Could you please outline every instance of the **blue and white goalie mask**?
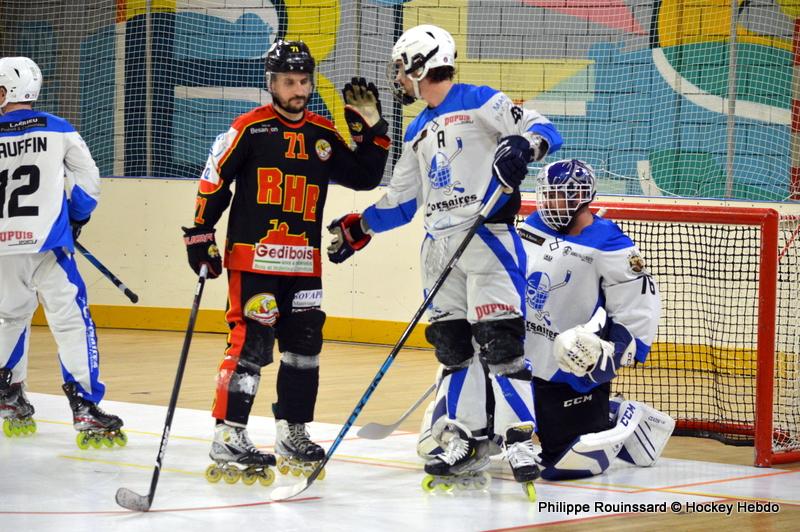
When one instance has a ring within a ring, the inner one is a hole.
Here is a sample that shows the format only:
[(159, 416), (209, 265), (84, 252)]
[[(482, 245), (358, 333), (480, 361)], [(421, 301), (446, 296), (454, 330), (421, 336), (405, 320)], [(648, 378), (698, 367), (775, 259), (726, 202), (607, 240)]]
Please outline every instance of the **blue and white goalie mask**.
[(570, 160), (560, 160), (543, 167), (537, 176), (536, 198), (537, 204), (537, 209), (543, 222), (555, 231), (564, 232), (568, 229), (579, 209), (593, 200), (596, 194), (596, 179), (592, 167), (586, 163), (576, 159)]

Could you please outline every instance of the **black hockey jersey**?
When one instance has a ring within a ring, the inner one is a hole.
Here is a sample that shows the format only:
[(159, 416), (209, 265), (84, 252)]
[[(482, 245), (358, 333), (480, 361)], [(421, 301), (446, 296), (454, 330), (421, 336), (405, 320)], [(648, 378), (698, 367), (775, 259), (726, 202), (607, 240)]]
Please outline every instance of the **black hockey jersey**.
[[(389, 138), (380, 136), (363, 143), (354, 151), (346, 143), (329, 120), (309, 111), (298, 122), (292, 122), (277, 113), (271, 104), (255, 109), (235, 119), (230, 129), (215, 140), (199, 184), (194, 224), (213, 228), (233, 197), (226, 240), (224, 264), (229, 269), (279, 275), (302, 276), (321, 276), (320, 246), (323, 210), (329, 183), (334, 182), (355, 190), (371, 190), (380, 183), (388, 156)], [(231, 195), (230, 187), (235, 181), (236, 185)]]

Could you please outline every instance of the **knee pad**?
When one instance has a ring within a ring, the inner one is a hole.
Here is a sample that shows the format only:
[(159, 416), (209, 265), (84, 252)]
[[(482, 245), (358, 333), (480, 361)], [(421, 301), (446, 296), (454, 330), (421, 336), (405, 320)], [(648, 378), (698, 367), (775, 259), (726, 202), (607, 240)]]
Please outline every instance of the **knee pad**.
[(273, 352), (275, 340), (275, 331), (272, 327), (263, 325), (254, 321), (248, 321), (246, 330), (244, 343), (239, 356), (240, 360), (245, 360), (259, 367), (263, 367), (273, 362)]
[(643, 415), (641, 420), (637, 425), (632, 435), (628, 437), (618, 455), (622, 460), (641, 467), (653, 466), (662, 453), (675, 427), (675, 420), (668, 415), (644, 403), (636, 402), (643, 409)]
[(478, 322), (472, 325), (472, 333), (480, 347), (481, 357), (490, 365), (501, 365), (524, 356), (524, 343), (525, 327), (523, 317), (486, 321)]
[(279, 339), (279, 348), (281, 352), (290, 352), (302, 355), (318, 355), (322, 348), (322, 329), (327, 315), (322, 311), (317, 309), (311, 309), (306, 311), (290, 314), (281, 318), (277, 324)]
[(438, 321), (429, 325), (425, 332), (426, 339), (435, 347), (435, 353), (439, 362), (446, 366), (458, 366), (473, 356), (472, 333), (468, 320), (459, 319), (455, 320)]
[(629, 401), (624, 401), (620, 406), (619, 413), (616, 426), (606, 431), (581, 435), (551, 464), (543, 463), (542, 478), (549, 480), (564, 480), (585, 478), (601, 474), (608, 468), (613, 460), (620, 452), (625, 442), (633, 433), (644, 416), (644, 409), (639, 404)]

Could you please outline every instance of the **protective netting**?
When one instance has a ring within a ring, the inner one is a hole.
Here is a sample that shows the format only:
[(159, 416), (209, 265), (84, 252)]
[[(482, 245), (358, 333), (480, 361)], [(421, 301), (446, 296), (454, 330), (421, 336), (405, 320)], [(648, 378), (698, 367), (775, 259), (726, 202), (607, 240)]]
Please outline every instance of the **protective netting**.
[[(674, 222), (662, 223), (622, 220), (617, 223), (629, 234), (642, 250), (649, 268), (658, 281), (662, 296), (663, 311), (656, 342), (646, 363), (624, 370), (614, 384), (614, 391), (655, 406), (679, 420), (675, 434), (709, 437), (734, 445), (752, 445), (756, 406), (756, 370), (761, 360), (757, 350), (758, 331), (766, 322), (758, 315), (761, 235), (759, 226), (719, 225)], [(777, 282), (775, 368), (772, 382), (773, 402), (772, 453), (800, 449), (800, 299), (800, 248), (797, 240), (798, 218), (785, 218), (780, 224), (779, 247), (782, 251)]]
[[(435, 23), (452, 32), (458, 45), (457, 80), (501, 88), (521, 105), (533, 107), (552, 119), (567, 140), (559, 156), (584, 158), (599, 171), (601, 192), (781, 200), (791, 197), (791, 175), (800, 181), (800, 149), (791, 150), (792, 130), (800, 132), (800, 105), (792, 113), (794, 62), (792, 43), (800, 26), (797, 0), (740, 2), (735, 11), (728, 0), (606, 0), (599, 2), (564, 0), (4, 0), (0, 5), (0, 55), (29, 55), (42, 66), (46, 82), (40, 107), (66, 116), (82, 131), (104, 175), (197, 177), (214, 137), (226, 129), (234, 116), (270, 100), (263, 90), (263, 56), (276, 37), (305, 39), (319, 63), (319, 76), (311, 108), (343, 125), (339, 89), (354, 74), (382, 82), (392, 43), (405, 28), (421, 23)], [(399, 108), (383, 90), (383, 107), (397, 141), (402, 127), (421, 107)]]

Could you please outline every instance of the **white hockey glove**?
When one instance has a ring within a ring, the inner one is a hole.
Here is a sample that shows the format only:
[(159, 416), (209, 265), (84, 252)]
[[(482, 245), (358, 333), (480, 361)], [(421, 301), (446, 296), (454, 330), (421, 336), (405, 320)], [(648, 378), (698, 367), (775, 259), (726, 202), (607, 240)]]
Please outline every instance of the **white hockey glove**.
[(560, 369), (566, 372), (570, 372), (579, 377), (583, 377), (590, 373), (595, 367), (602, 366), (604, 370), (610, 360), (613, 365), (614, 345), (610, 342), (604, 341), (585, 325), (579, 325), (561, 333), (556, 338), (554, 344), (554, 354)]

